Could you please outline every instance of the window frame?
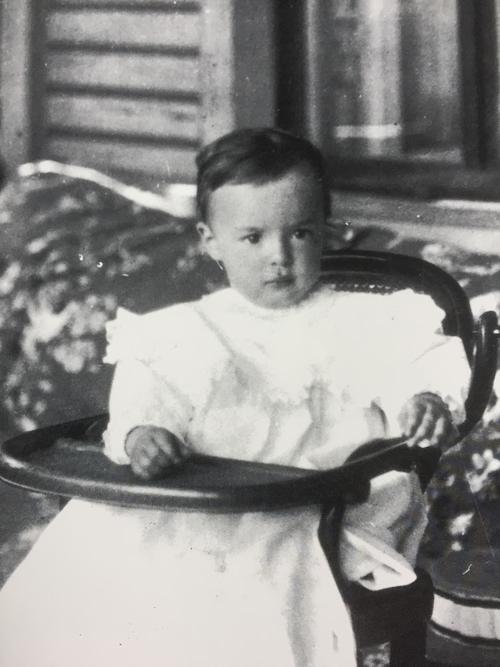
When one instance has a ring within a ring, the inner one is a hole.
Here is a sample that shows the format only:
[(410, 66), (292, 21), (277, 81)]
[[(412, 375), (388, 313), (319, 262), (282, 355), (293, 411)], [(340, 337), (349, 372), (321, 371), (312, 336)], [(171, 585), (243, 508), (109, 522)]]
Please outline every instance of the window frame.
[(434, 161), (414, 161), (392, 157), (340, 158), (334, 155), (328, 140), (327, 113), (328, 96), (335, 92), (328, 89), (328, 43), (328, 22), (324, 20), (330, 4), (329, 0), (291, 0), (276, 4), (277, 50), (277, 124), (283, 128), (307, 136), (323, 149), (330, 169), (334, 189), (427, 199), (450, 198), (500, 200), (500, 111), (498, 41), (500, 34), (500, 0), (457, 0), (459, 52), (460, 56), (462, 137), (463, 164)]

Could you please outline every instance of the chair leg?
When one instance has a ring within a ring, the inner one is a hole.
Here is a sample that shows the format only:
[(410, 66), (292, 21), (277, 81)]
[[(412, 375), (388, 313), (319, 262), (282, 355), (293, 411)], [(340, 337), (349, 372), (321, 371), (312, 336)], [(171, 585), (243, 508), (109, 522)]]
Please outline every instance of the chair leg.
[(411, 633), (396, 638), (391, 642), (390, 651), (390, 667), (425, 667), (427, 664), (425, 656), (427, 624), (425, 622), (416, 624)]

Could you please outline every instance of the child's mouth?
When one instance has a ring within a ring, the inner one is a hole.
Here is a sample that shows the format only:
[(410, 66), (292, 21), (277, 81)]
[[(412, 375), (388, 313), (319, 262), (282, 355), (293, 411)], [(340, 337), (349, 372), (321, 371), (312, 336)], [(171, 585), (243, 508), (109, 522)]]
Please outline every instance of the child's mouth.
[(285, 287), (291, 285), (294, 281), (293, 277), (291, 276), (280, 276), (266, 281), (266, 284), (275, 286), (280, 287)]

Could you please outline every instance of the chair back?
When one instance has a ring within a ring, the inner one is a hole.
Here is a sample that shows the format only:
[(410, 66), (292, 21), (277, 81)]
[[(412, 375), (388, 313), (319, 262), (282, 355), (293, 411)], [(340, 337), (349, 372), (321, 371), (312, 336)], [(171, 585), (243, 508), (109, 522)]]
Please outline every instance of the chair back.
[(418, 293), (428, 294), (444, 312), (443, 329), (445, 334), (458, 336), (462, 339), (469, 361), (472, 357), (474, 322), (468, 298), (463, 289), (453, 277), (435, 265), (419, 258), (385, 252), (359, 251), (348, 250), (326, 255), (322, 261), (322, 273), (325, 280), (336, 285), (339, 290), (383, 294), (389, 294), (399, 290), (409, 288)]

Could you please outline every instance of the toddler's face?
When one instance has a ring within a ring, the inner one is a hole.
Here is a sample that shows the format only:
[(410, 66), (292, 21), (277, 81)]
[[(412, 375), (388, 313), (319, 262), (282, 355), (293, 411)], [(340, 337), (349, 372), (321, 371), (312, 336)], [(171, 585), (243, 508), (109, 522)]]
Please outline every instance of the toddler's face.
[(282, 308), (298, 303), (319, 279), (325, 213), (321, 187), (306, 167), (294, 169), (274, 181), (259, 185), (251, 184), (226, 184), (211, 194), (208, 207), (208, 220), (204, 223), (199, 223), (198, 228), (205, 241), (207, 250), (212, 258), (223, 263), (231, 286), (256, 305), (268, 308)]

